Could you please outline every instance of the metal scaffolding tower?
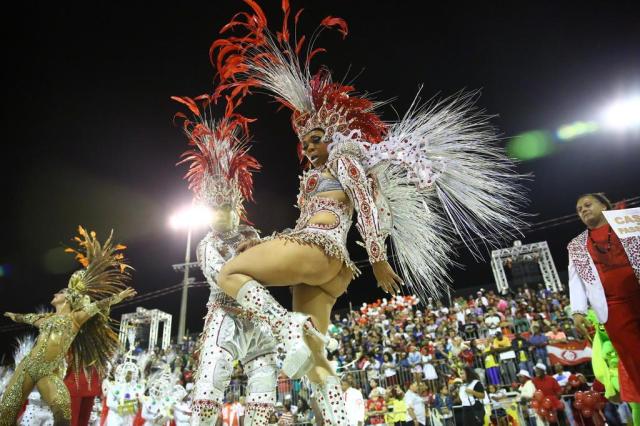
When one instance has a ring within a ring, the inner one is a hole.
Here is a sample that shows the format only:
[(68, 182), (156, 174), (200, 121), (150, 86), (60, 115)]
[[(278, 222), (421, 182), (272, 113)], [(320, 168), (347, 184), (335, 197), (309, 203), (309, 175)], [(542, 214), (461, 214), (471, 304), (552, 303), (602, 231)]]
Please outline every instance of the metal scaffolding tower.
[(553, 291), (562, 291), (563, 289), (550, 251), (546, 241), (523, 245), (520, 240), (514, 242), (513, 247), (493, 250), (491, 256), (491, 265), (498, 291), (503, 294), (507, 292), (510, 287), (505, 271), (505, 265), (510, 262), (520, 261), (524, 260), (537, 261), (543, 278), (544, 283), (547, 289)]

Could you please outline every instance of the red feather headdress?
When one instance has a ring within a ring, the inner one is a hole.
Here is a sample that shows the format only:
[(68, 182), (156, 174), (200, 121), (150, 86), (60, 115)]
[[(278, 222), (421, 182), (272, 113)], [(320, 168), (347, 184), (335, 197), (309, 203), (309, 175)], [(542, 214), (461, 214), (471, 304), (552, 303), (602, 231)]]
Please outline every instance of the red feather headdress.
[[(324, 18), (312, 36), (303, 61), (300, 56), (306, 41), (305, 35), (290, 41), (289, 25), (290, 9), (288, 0), (281, 1), (284, 16), (282, 29), (274, 35), (268, 28), (266, 16), (258, 4), (252, 0), (245, 0), (254, 13), (242, 12), (237, 14), (219, 31), (222, 35), (233, 29), (241, 29), (244, 35), (229, 35), (213, 42), (210, 49), (210, 58), (217, 70), (218, 86), (216, 94), (228, 93), (231, 98), (242, 97), (254, 88), (266, 91), (284, 106), (292, 110), (292, 124), (299, 138), (315, 128), (319, 128), (325, 131), (324, 141), (330, 142), (335, 133), (347, 134), (353, 130), (358, 130), (361, 137), (371, 143), (376, 143), (382, 140), (387, 128), (375, 112), (376, 103), (362, 96), (356, 96), (353, 87), (333, 82), (329, 71), (323, 68), (313, 76), (309, 68), (310, 59), (325, 49), (312, 46), (320, 32), (326, 28), (335, 28), (345, 37), (349, 31), (344, 19), (329, 16)], [(294, 15), (294, 34), (301, 14), (302, 8)]]
[(243, 200), (253, 201), (253, 173), (259, 170), (261, 166), (255, 158), (248, 154), (248, 123), (253, 121), (234, 112), (234, 105), (231, 99), (228, 99), (225, 115), (222, 119), (215, 121), (206, 115), (206, 110), (212, 99), (207, 94), (194, 98), (173, 96), (172, 99), (187, 106), (193, 115), (193, 120), (182, 113), (177, 113), (176, 117), (184, 119), (183, 126), (190, 148), (181, 155), (182, 159), (178, 164), (189, 163), (189, 168), (185, 176), (189, 184), (189, 189), (193, 191), (199, 201), (214, 208), (229, 203), (236, 212), (246, 221)]

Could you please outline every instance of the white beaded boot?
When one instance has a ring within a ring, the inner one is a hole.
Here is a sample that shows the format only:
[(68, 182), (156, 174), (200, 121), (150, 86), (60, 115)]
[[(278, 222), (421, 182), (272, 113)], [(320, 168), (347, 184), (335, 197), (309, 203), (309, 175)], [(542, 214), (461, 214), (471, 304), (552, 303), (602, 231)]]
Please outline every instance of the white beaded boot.
[(244, 366), (244, 371), (248, 378), (246, 390), (246, 405), (244, 421), (244, 426), (264, 426), (269, 424), (269, 420), (271, 415), (274, 411), (276, 400), (277, 374), (276, 357), (275, 353), (269, 353), (257, 357), (247, 362)]
[(344, 397), (339, 378), (336, 376), (328, 376), (325, 380), (325, 384), (319, 384), (311, 383), (312, 391), (322, 415), (324, 426), (347, 426), (347, 421)]
[(271, 415), (274, 411), (274, 404), (247, 403), (246, 407), (245, 414), (244, 426), (264, 426), (269, 424), (269, 420)]
[(293, 380), (305, 375), (313, 365), (312, 353), (304, 338), (305, 334), (312, 334), (321, 338), (326, 339), (312, 325), (308, 315), (296, 312), (289, 312), (276, 301), (267, 289), (255, 280), (251, 280), (244, 284), (238, 292), (236, 299), (239, 304), (256, 319), (265, 323), (271, 328), (274, 337), (285, 346), (286, 355), (283, 361), (282, 371)]

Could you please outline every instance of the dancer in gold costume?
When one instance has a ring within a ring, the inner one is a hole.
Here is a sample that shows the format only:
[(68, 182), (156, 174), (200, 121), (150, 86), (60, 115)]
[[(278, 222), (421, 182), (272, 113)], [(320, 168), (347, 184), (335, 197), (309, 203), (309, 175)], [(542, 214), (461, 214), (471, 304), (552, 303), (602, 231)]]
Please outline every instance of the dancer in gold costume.
[(126, 286), (130, 276), (122, 252), (125, 246), (112, 243), (112, 233), (103, 245), (97, 240), (94, 232), (88, 232), (79, 226), (79, 236), (74, 238), (79, 249), (67, 248), (66, 252), (73, 253), (84, 268), (73, 273), (66, 288), (56, 293), (51, 303), (56, 312), (39, 314), (19, 314), (7, 312), (3, 314), (14, 321), (29, 324), (39, 329), (39, 334), (35, 345), (31, 351), (17, 367), (0, 402), (0, 426), (15, 425), (19, 411), (33, 388), (37, 387), (43, 399), (51, 407), (56, 425), (70, 425), (70, 397), (63, 380), (65, 376), (67, 361), (73, 363), (76, 372), (94, 367), (101, 373), (105, 372), (107, 364), (118, 348), (118, 337), (110, 325), (109, 310), (111, 306), (135, 295), (135, 290)]

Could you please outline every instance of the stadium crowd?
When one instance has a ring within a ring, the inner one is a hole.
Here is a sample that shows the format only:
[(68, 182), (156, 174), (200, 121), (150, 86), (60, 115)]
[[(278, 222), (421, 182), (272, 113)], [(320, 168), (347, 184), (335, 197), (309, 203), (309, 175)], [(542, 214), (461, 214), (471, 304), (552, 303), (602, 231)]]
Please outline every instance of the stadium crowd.
[[(420, 425), (445, 426), (457, 424), (539, 424), (549, 420), (563, 424), (597, 424), (574, 409), (572, 395), (591, 389), (600, 390), (593, 376), (589, 362), (568, 368), (560, 364), (552, 364), (547, 351), (549, 345), (580, 339), (572, 320), (567, 295), (549, 291), (541, 285), (534, 289), (525, 287), (506, 297), (483, 289), (468, 297), (456, 297), (446, 306), (441, 301), (429, 299), (421, 304), (414, 296), (398, 296), (373, 302), (335, 316), (329, 331), (332, 341), (328, 348), (330, 360), (342, 378), (350, 426), (381, 425)], [(171, 371), (175, 383), (183, 386), (187, 393), (186, 398), (175, 406), (176, 422), (180, 410), (188, 411), (197, 357), (197, 336), (190, 336), (184, 343), (150, 351), (143, 350), (144, 340), (138, 342), (133, 354), (144, 381), (161, 372)], [(290, 380), (281, 374), (278, 381), (276, 410), (270, 421), (271, 425), (320, 424), (314, 416), (314, 402), (309, 389), (302, 380)], [(237, 361), (222, 412), (222, 426), (238, 426), (242, 424), (246, 378), (241, 364)], [(624, 424), (628, 419), (628, 406), (608, 403), (601, 411), (609, 424)], [(539, 418), (532, 406), (536, 390), (543, 392), (540, 403), (550, 405), (551, 418)], [(98, 421), (103, 401), (97, 399), (94, 418)], [(114, 364), (124, 362), (124, 353)], [(279, 348), (279, 360), (285, 353)]]
[[(536, 389), (543, 389), (553, 400), (560, 424), (592, 424), (572, 407), (571, 394), (591, 389), (593, 381), (590, 363), (568, 368), (560, 364), (552, 365), (547, 352), (548, 345), (581, 339), (572, 321), (567, 294), (550, 292), (541, 284), (534, 289), (525, 287), (512, 294), (505, 296), (481, 289), (471, 296), (454, 298), (447, 307), (443, 302), (430, 299), (421, 304), (413, 296), (399, 296), (362, 305), (360, 309), (336, 314), (328, 333), (336, 340), (330, 349), (330, 359), (343, 378), (342, 385), (350, 407), (360, 407), (355, 410), (348, 410), (352, 425), (442, 425), (470, 423), (462, 417), (466, 405), (475, 405), (459, 390), (466, 384), (478, 385), (484, 395), (482, 402), (487, 408), (487, 420), (495, 424), (509, 424), (517, 417), (535, 425), (536, 415), (530, 404)], [(314, 424), (312, 398), (302, 382), (289, 380), (282, 375), (278, 384), (278, 406), (272, 424)], [(244, 379), (242, 366), (238, 363), (227, 399), (241, 412)], [(605, 411), (610, 424), (624, 424), (628, 416), (628, 406), (609, 404)], [(185, 366), (193, 365), (190, 360), (179, 362)]]

